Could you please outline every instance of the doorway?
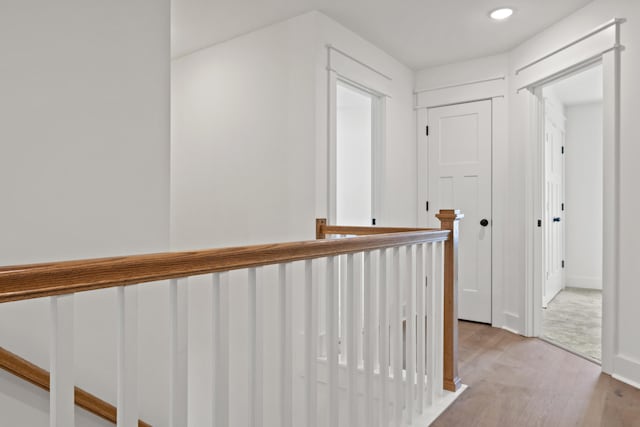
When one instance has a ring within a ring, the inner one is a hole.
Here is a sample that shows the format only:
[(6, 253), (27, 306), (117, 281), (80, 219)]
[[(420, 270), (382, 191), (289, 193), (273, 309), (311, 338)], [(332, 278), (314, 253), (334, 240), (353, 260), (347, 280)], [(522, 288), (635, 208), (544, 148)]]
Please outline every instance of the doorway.
[(559, 80), (554, 81), (542, 88), (544, 116), (544, 151), (542, 243), (544, 272), (542, 276), (542, 338), (577, 354), (599, 363), (602, 359), (601, 339), (602, 335), (603, 183), (603, 65), (598, 63)]
[(376, 204), (377, 194), (376, 163), (378, 140), (380, 97), (346, 82), (338, 80), (336, 84), (336, 161), (335, 168), (336, 180), (335, 203), (336, 214), (335, 219), (335, 224), (361, 226), (376, 225)]

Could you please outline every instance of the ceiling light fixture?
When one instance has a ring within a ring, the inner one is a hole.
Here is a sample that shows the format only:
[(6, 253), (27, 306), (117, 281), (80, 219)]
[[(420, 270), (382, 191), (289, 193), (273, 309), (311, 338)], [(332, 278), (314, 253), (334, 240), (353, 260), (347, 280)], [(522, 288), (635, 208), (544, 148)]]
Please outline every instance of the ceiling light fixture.
[(501, 8), (494, 10), (490, 13), (490, 17), (495, 20), (503, 20), (509, 18), (514, 12), (514, 10), (510, 8)]

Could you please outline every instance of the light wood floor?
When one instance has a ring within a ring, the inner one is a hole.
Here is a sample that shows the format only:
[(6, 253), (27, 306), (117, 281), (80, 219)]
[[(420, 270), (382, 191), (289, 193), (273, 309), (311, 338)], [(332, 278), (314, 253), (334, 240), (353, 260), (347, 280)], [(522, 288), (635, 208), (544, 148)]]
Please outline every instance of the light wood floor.
[(460, 321), (459, 333), (460, 373), (463, 383), (470, 386), (453, 405), (434, 422), (433, 426), (445, 427), (462, 426), (503, 426), (507, 427), (540, 426), (580, 426), (633, 427), (640, 426), (640, 391), (601, 373), (598, 365), (537, 339), (526, 338), (484, 325)]

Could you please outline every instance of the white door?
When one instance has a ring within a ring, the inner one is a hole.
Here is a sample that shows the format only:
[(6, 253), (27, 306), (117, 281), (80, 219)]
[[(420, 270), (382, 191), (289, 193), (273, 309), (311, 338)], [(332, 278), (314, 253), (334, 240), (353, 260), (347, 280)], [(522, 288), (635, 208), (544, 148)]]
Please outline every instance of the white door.
[(545, 175), (544, 200), (545, 204), (543, 229), (544, 233), (545, 267), (545, 284), (543, 294), (543, 307), (548, 304), (564, 286), (563, 262), (564, 254), (564, 225), (563, 206), (564, 180), (564, 161), (563, 157), (564, 133), (560, 126), (548, 118), (545, 121)]
[[(460, 209), (465, 216), (460, 222), (459, 247), (459, 274), (458, 279), (459, 301), (459, 318), (478, 322), (491, 323), (491, 211), (492, 105), (490, 100), (428, 109), (429, 207), (430, 217), (441, 209)], [(436, 219), (431, 225), (438, 226)]]

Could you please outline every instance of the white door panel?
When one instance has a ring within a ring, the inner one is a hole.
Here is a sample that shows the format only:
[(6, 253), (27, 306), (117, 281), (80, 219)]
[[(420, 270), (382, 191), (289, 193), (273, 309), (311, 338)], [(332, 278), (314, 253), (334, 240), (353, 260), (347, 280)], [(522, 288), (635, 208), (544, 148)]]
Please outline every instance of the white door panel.
[[(428, 139), (429, 177), (429, 192), (430, 212), (437, 212), (441, 209), (460, 209), (465, 217), (460, 223), (459, 258), (459, 318), (480, 322), (491, 323), (491, 177), (492, 137), (491, 100), (471, 103), (428, 109), (429, 135)], [(481, 219), (487, 219), (489, 223), (486, 227), (481, 225)], [(438, 226), (436, 219), (431, 225)]]
[(564, 161), (563, 157), (564, 133), (562, 126), (548, 118), (545, 122), (545, 211), (544, 227), (545, 263), (545, 280), (543, 292), (543, 307), (548, 304), (564, 286), (564, 271), (562, 266), (564, 255), (564, 217), (562, 209), (564, 190)]

